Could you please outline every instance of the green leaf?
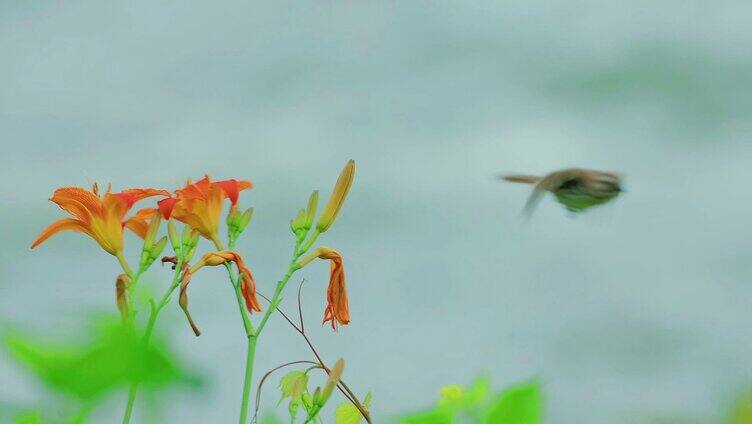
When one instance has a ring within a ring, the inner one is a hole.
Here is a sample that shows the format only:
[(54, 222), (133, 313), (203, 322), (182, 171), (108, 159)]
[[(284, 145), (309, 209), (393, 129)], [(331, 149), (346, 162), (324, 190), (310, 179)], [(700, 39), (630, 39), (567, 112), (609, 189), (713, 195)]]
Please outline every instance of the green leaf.
[[(335, 424), (357, 424), (361, 423), (363, 417), (358, 408), (351, 403), (344, 403), (338, 406), (335, 413)], [(363, 405), (366, 410), (369, 410), (372, 400), (372, 395), (370, 391), (363, 400)]]
[(359, 424), (362, 420), (362, 416), (357, 408), (353, 404), (348, 402), (349, 403), (343, 403), (338, 406), (335, 413), (335, 424)]
[(530, 381), (509, 388), (503, 391), (496, 402), (490, 409), (485, 420), (487, 424), (538, 424), (542, 422), (542, 397), (539, 383), (536, 381)]
[(283, 376), (280, 382), (281, 397), (279, 402), (290, 396), (294, 401), (298, 401), (306, 390), (308, 381), (308, 375), (303, 371), (291, 371)]
[(97, 325), (91, 339), (82, 344), (56, 344), (18, 332), (4, 335), (3, 341), (12, 358), (32, 372), (51, 390), (72, 395), (81, 400), (96, 400), (110, 392), (127, 387), (134, 381), (139, 381), (145, 386), (156, 388), (176, 383), (196, 381), (195, 377), (191, 377), (177, 364), (176, 355), (166, 350), (155, 336), (148, 347), (143, 345), (134, 331), (124, 326), (118, 321)]

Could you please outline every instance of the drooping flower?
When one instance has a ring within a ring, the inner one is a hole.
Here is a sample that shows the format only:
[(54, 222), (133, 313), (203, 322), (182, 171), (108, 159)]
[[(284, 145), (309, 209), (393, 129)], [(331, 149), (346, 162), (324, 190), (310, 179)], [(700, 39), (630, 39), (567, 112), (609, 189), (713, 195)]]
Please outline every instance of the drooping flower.
[[(189, 276), (194, 274), (200, 269), (205, 266), (216, 266), (231, 262), (235, 263), (240, 273), (240, 288), (247, 308), (249, 312), (261, 312), (261, 306), (256, 296), (256, 288), (254, 276), (245, 263), (241, 255), (234, 251), (225, 250), (206, 253), (203, 257), (190, 268), (187, 273)], [(185, 289), (181, 287), (181, 296)], [(168, 257), (167, 261), (171, 261)]]
[(179, 305), (184, 312), (189, 323), (196, 336), (200, 336), (200, 331), (198, 327), (193, 320), (188, 309), (188, 302), (187, 289), (189, 284), (191, 280), (191, 273), (189, 264), (185, 263), (183, 266), (179, 295)]
[(323, 323), (330, 321), (333, 329), (337, 330), (337, 324), (346, 325), (350, 323), (349, 305), (344, 268), (343, 259), (340, 253), (330, 248), (322, 246), (317, 248), (298, 263), (297, 267), (301, 268), (305, 266), (313, 260), (317, 258), (330, 261), (330, 278), (327, 290), (327, 304), (324, 314)]
[[(188, 309), (188, 297), (187, 290), (193, 275), (204, 266), (215, 266), (222, 265), (228, 262), (235, 262), (240, 272), (241, 282), (241, 291), (245, 301), (246, 306), (249, 312), (261, 312), (261, 307), (256, 295), (256, 289), (254, 277), (250, 270), (245, 264), (242, 258), (237, 252), (231, 251), (217, 251), (207, 253), (197, 262), (192, 266), (186, 263), (183, 265), (179, 296), (179, 305), (183, 310), (190, 325), (196, 336), (200, 336), (200, 330), (193, 320)], [(162, 262), (177, 263), (177, 258), (171, 257), (163, 257)]]
[(232, 179), (213, 182), (206, 176), (195, 183), (188, 183), (184, 188), (176, 190), (175, 196), (159, 201), (159, 208), (164, 218), (168, 219), (172, 217), (186, 224), (196, 230), (204, 237), (213, 241), (217, 239), (223, 200), (227, 197), (231, 202), (231, 207), (235, 209), (239, 196), (239, 192), (254, 187), (250, 181)]
[(135, 203), (143, 199), (158, 195), (169, 196), (168, 191), (146, 188), (130, 189), (117, 193), (111, 193), (109, 189), (101, 197), (96, 182), (91, 191), (78, 187), (65, 187), (56, 190), (50, 200), (75, 217), (60, 219), (46, 228), (32, 244), (31, 249), (36, 247), (58, 232), (69, 230), (83, 232), (91, 237), (107, 252), (116, 256), (121, 255), (123, 248), (123, 228), (128, 228), (141, 237), (145, 237), (148, 227), (147, 221), (153, 209), (140, 211), (126, 221), (125, 216)]

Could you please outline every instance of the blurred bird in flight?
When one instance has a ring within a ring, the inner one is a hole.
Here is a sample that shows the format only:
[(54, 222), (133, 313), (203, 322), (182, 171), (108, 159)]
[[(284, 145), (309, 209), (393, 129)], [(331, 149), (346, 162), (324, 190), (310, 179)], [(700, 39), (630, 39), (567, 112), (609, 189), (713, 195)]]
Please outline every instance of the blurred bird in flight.
[(618, 196), (621, 192), (621, 177), (614, 173), (575, 168), (556, 171), (542, 177), (518, 174), (504, 175), (500, 176), (501, 179), (511, 182), (530, 184), (534, 186), (533, 190), (528, 199), (524, 209), (528, 216), (532, 214), (537, 204), (547, 191), (553, 193), (561, 204), (571, 212), (581, 212), (589, 208), (609, 202)]

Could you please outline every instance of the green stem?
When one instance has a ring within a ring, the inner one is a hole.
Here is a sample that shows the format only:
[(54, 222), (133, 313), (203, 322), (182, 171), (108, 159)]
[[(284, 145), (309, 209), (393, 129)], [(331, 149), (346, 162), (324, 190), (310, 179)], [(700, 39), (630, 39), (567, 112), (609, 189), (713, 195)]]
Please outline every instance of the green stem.
[(124, 256), (123, 252), (122, 251), (118, 251), (115, 255), (122, 268), (128, 277), (133, 277), (133, 272)]
[(316, 229), (306, 244), (301, 247), (301, 241), (299, 240), (296, 242), (288, 268), (287, 272), (283, 278), (283, 279), (278, 282), (273, 296), (270, 302), (270, 306), (267, 310), (260, 323), (257, 330), (257, 336), (261, 332), (271, 315), (275, 310), (285, 286), (294, 273), (298, 270), (297, 263), (298, 259), (308, 250), (320, 234)]
[(123, 424), (128, 424), (130, 421), (138, 387), (138, 382), (133, 382), (130, 387), (129, 392), (128, 399), (125, 412), (123, 419)]
[[(172, 283), (161, 299), (157, 306), (151, 299), (151, 310), (148, 322), (143, 336), (141, 342), (145, 349), (148, 345), (158, 316), (162, 309), (168, 304), (172, 294), (179, 285), (182, 268), (182, 259), (178, 258)], [(123, 419), (123, 424), (128, 424), (130, 421), (139, 385), (139, 381), (133, 381), (129, 389), (128, 399)], [(140, 269), (137, 275), (140, 275), (141, 271)]]
[(318, 229), (315, 229), (313, 233), (306, 244), (304, 245), (300, 251), (300, 254), (307, 252), (316, 240), (321, 233)]
[[(244, 424), (248, 416), (248, 406), (250, 395), (256, 347), (258, 339), (269, 318), (276, 308), (272, 307), (268, 308), (261, 320), (258, 327), (254, 330), (252, 323), (251, 323), (246, 310), (239, 281), (239, 273), (237, 277), (229, 264), (225, 264), (231, 284), (235, 290), (236, 297), (248, 340), (248, 344), (243, 387), (240, 416), (239, 424)], [(301, 249), (301, 242), (297, 241), (295, 245), (287, 272), (283, 278), (278, 283), (272, 301), (273, 306), (278, 301), (285, 286), (295, 271), (297, 270), (296, 263), (299, 258), (305, 251)], [(224, 250), (224, 246), (218, 237), (212, 237), (215, 247), (220, 250)], [(232, 243), (231, 248), (235, 247)], [(318, 236), (315, 232), (314, 236)]]
[(251, 386), (254, 363), (257, 338), (256, 336), (249, 336), (248, 339), (247, 353), (243, 389), (241, 403), (241, 407), (239, 423), (241, 424), (245, 424), (248, 416), (248, 406), (250, 395)]

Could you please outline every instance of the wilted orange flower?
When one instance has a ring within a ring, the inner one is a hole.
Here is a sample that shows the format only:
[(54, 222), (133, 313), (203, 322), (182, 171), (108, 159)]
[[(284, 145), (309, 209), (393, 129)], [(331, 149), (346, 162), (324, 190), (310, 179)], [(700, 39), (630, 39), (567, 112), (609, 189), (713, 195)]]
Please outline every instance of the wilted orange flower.
[(210, 252), (204, 255), (190, 270), (191, 274), (195, 273), (199, 269), (204, 266), (216, 266), (224, 264), (228, 262), (235, 262), (240, 273), (241, 281), (240, 280), (242, 294), (245, 300), (246, 306), (249, 312), (261, 312), (261, 307), (256, 295), (256, 289), (255, 280), (250, 270), (246, 265), (241, 255), (233, 251), (218, 251), (216, 252)]
[(323, 324), (330, 320), (333, 329), (336, 330), (337, 323), (346, 325), (350, 323), (349, 307), (343, 259), (340, 253), (328, 247), (319, 247), (306, 257), (298, 264), (298, 269), (306, 265), (316, 258), (330, 260), (330, 279), (327, 291), (327, 305), (324, 313)]
[[(261, 311), (260, 303), (256, 297), (256, 288), (254, 278), (251, 272), (245, 264), (242, 258), (237, 252), (231, 251), (208, 252), (197, 262), (191, 267), (187, 263), (183, 265), (179, 296), (179, 305), (183, 310), (190, 325), (196, 336), (201, 334), (199, 329), (193, 320), (188, 309), (188, 297), (187, 290), (193, 275), (200, 269), (205, 266), (216, 266), (224, 264), (228, 262), (235, 262), (240, 272), (241, 278), (241, 291), (245, 301), (247, 309), (251, 312), (255, 311), (257, 312)], [(170, 257), (163, 257), (162, 262), (167, 262), (176, 263), (178, 259)]]
[(217, 239), (217, 235), (222, 207), (222, 203), (225, 198), (230, 199), (232, 207), (236, 207), (240, 191), (254, 187), (250, 181), (229, 179), (221, 181), (211, 182), (208, 176), (204, 178), (195, 183), (189, 183), (183, 188), (175, 191), (175, 197), (170, 197), (159, 202), (159, 208), (165, 220), (172, 217), (186, 224), (197, 231), (206, 238), (213, 241)]
[(75, 217), (61, 219), (55, 222), (45, 229), (32, 244), (33, 249), (55, 234), (62, 231), (67, 230), (82, 232), (93, 238), (104, 250), (113, 255), (117, 256), (121, 254), (123, 249), (123, 227), (129, 228), (141, 237), (145, 236), (148, 226), (146, 221), (153, 209), (141, 211), (129, 219), (124, 220), (126, 214), (133, 206), (138, 201), (148, 197), (160, 195), (169, 196), (168, 191), (147, 188), (130, 189), (117, 193), (110, 193), (109, 189), (101, 197), (96, 182), (90, 191), (77, 187), (68, 187), (57, 189), (50, 200)]

